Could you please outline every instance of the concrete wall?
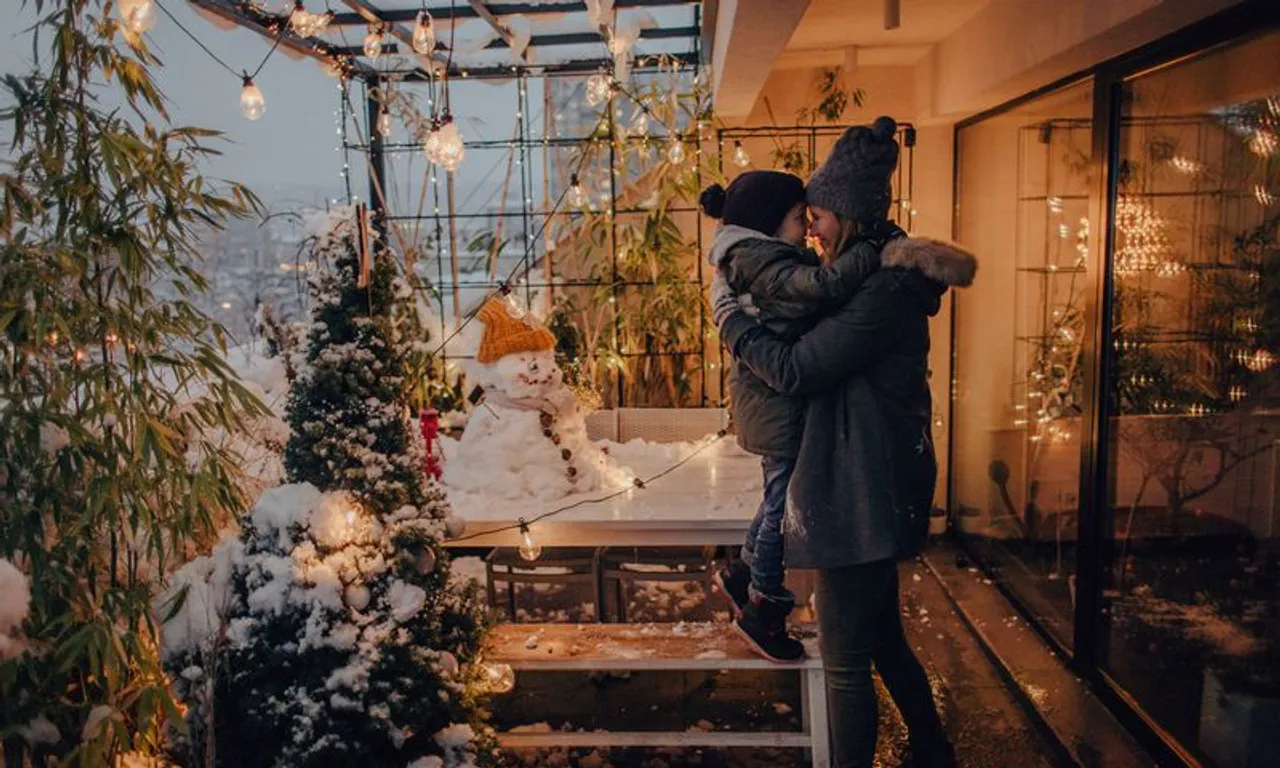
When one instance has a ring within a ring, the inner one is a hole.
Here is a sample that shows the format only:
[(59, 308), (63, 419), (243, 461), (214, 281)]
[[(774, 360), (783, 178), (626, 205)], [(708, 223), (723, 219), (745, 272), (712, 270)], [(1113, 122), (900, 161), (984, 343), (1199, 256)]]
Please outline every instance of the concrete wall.
[(917, 118), (921, 121), (968, 115), (991, 107), (1136, 48), (1240, 2), (1235, 0), (1060, 0), (1056, 2), (1026, 2), (1019, 0), (996, 0), (950, 36), (940, 41), (929, 55), (918, 64), (921, 100), (917, 105)]

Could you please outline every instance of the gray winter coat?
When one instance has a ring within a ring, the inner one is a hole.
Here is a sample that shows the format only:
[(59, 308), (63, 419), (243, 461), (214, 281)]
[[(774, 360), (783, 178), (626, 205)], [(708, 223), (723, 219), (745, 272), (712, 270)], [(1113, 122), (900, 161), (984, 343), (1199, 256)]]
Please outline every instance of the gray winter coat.
[[(812, 327), (821, 314), (833, 311), (849, 299), (879, 265), (879, 252), (868, 244), (850, 250), (825, 267), (815, 253), (744, 227), (728, 225), (717, 228), (707, 257), (712, 265), (722, 271), (735, 294), (749, 297), (763, 326), (785, 339), (795, 340)], [(798, 454), (805, 411), (804, 397), (780, 394), (766, 385), (743, 364), (734, 361), (730, 379), (731, 408), (739, 442), (743, 449), (759, 455), (792, 459)]]
[(810, 332), (794, 342), (772, 333), (744, 312), (734, 312), (723, 324), (720, 335), (738, 360), (780, 393), (807, 396), (807, 408), (797, 465), (789, 489), (784, 527), (787, 566), (793, 568), (833, 568), (894, 558), (904, 551), (906, 518), (931, 506), (937, 472), (931, 434), (932, 407), (928, 385), (929, 317), (936, 314), (948, 286), (969, 286), (977, 269), (975, 257), (955, 246), (931, 240), (902, 238), (888, 242), (881, 255), (882, 267), (838, 312), (821, 320)]

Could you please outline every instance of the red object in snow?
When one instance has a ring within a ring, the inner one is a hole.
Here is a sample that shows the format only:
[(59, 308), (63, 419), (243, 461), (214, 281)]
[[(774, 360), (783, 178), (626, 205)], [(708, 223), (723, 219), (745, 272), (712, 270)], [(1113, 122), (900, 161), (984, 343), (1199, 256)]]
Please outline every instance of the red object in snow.
[(420, 413), (420, 427), (425, 446), (425, 453), (424, 472), (437, 480), (441, 479), (442, 471), (442, 459), (436, 450), (439, 431), (439, 412), (434, 409), (423, 409)]

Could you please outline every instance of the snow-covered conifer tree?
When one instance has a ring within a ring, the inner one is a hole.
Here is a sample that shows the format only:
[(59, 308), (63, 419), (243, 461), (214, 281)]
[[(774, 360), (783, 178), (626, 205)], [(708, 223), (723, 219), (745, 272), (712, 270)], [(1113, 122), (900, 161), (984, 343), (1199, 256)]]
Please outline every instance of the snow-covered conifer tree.
[[(485, 692), (478, 656), (484, 612), (475, 585), (451, 585), (447, 557), (440, 543), (454, 522), (443, 489), (423, 473), (423, 451), (409, 416), (405, 363), (412, 340), (397, 331), (392, 319), (398, 282), (390, 253), (376, 250), (361, 279), (361, 225), (350, 207), (329, 214), (316, 241), (321, 273), (312, 281), (313, 315), (306, 366), (299, 372), (288, 406), (292, 436), (285, 450), (290, 484), (266, 492), (245, 521), (234, 553), (217, 674), (211, 681), (217, 764), (238, 766), (409, 765), (467, 766), (490, 756), (479, 697)], [(180, 677), (195, 691), (207, 671), (188, 668)]]

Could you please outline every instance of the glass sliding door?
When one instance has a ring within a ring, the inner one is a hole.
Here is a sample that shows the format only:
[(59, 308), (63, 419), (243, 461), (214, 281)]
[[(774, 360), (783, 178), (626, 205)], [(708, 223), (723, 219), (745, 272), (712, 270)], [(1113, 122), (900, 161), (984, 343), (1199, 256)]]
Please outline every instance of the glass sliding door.
[(957, 238), (979, 255), (981, 266), (974, 286), (955, 295), (954, 353), (955, 357), (950, 514), (970, 549), (1031, 614), (1065, 646), (1072, 644), (1079, 480), (1084, 323), (1089, 232), (1092, 82), (1082, 82), (957, 129)]
[(1191, 58), (1123, 83), (1113, 206), (1110, 380), (1106, 382), (1109, 502), (1103, 527), (1104, 572), (1098, 658), (1104, 670), (1150, 717), (1203, 762), (1221, 766), (1274, 765), (1280, 748), (1280, 412), (1280, 118), (1280, 34), (1274, 33)]

